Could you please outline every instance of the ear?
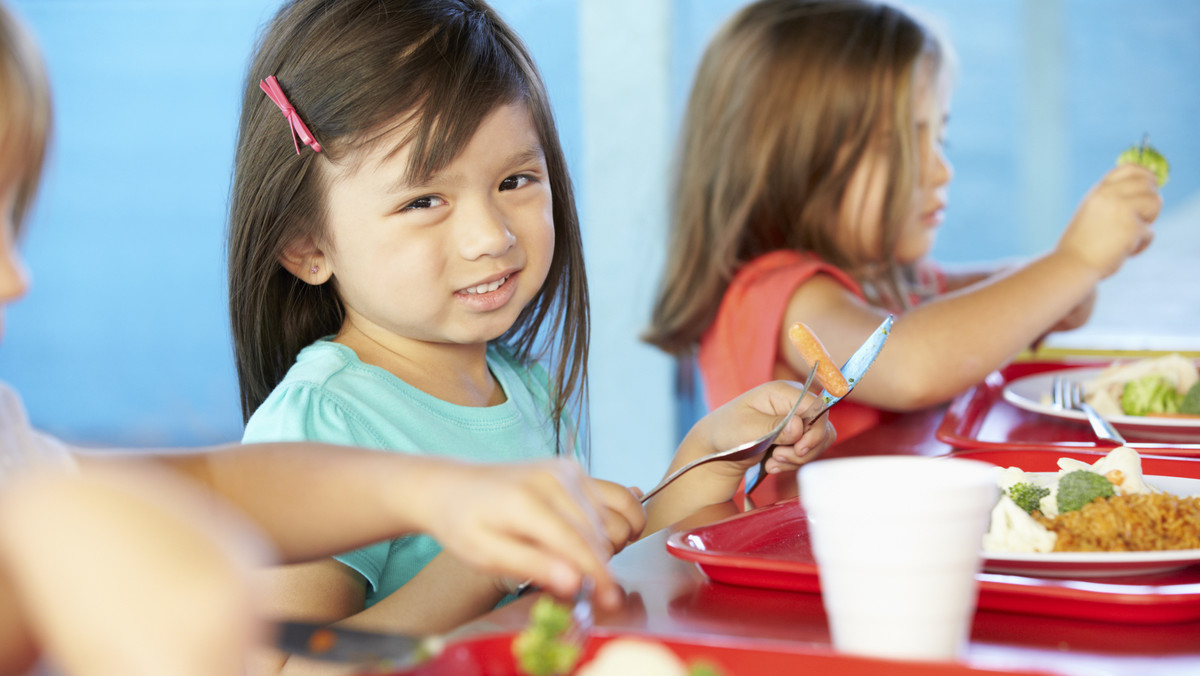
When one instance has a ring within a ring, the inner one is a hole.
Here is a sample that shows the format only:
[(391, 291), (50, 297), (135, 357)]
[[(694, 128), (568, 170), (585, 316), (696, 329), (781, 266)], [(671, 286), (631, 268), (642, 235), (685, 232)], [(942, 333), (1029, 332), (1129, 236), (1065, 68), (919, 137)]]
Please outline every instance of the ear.
[(279, 257), (280, 264), (298, 279), (306, 283), (314, 285), (320, 285), (328, 281), (332, 276), (333, 272), (321, 248), (308, 236), (304, 236), (295, 240), (286, 247)]

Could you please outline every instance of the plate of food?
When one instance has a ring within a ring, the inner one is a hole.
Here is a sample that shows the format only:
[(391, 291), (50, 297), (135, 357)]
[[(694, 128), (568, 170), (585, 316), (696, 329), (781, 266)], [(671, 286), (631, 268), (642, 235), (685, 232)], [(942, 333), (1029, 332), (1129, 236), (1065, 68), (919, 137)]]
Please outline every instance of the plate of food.
[(1184, 568), (1200, 563), (1200, 479), (1174, 476), (1143, 475), (1139, 454), (1127, 447), (1118, 447), (1092, 464), (1068, 457), (1058, 459), (1058, 472), (1029, 472), (1010, 466), (997, 473), (1002, 495), (992, 513), (990, 529), (984, 539), (985, 571), (993, 573), (1077, 578), (1148, 574)]
[(1085, 399), (1125, 436), (1164, 441), (1195, 441), (1200, 439), (1200, 374), (1194, 361), (1177, 354), (1115, 363), (1102, 367), (1072, 367), (1035, 373), (1009, 381), (1002, 390), (1003, 399), (1018, 408), (1061, 419), (1074, 420), (1086, 424), (1087, 418), (1082, 411), (1064, 409), (1052, 405), (1051, 396), (1054, 379), (1060, 377), (1080, 383)]

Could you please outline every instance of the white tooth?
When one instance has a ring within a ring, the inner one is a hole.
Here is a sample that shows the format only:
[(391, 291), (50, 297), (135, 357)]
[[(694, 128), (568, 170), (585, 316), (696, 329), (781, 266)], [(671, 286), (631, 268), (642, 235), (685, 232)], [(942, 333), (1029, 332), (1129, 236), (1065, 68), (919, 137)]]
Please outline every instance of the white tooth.
[(475, 293), (480, 294), (487, 292), (487, 284), (481, 284), (474, 289)]

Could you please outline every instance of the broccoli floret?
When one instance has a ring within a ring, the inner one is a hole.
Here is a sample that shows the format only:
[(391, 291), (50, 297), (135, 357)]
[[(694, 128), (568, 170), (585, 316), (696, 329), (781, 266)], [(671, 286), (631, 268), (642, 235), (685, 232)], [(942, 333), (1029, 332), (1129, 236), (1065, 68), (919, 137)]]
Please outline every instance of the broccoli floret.
[(572, 623), (570, 608), (556, 603), (548, 597), (541, 597), (530, 610), (530, 624), (516, 636), (511, 647), (521, 672), (530, 676), (553, 676), (570, 673), (581, 655), (578, 645), (564, 642), (559, 639)]
[(1182, 401), (1179, 407), (1179, 412), (1190, 414), (1200, 414), (1200, 380), (1189, 388)]
[(1008, 489), (1008, 493), (1011, 499), (1027, 513), (1031, 513), (1040, 508), (1040, 500), (1050, 494), (1050, 489), (1045, 487), (1038, 486), (1032, 483), (1025, 482), (1014, 484)]
[(1153, 413), (1173, 413), (1179, 411), (1180, 396), (1169, 380), (1164, 377), (1155, 375), (1148, 375), (1126, 383), (1121, 396), (1121, 406), (1124, 414), (1141, 416)]
[(1086, 470), (1077, 470), (1065, 474), (1059, 479), (1057, 495), (1057, 505), (1059, 514), (1077, 510), (1099, 497), (1112, 497), (1115, 493), (1112, 483), (1102, 475)]

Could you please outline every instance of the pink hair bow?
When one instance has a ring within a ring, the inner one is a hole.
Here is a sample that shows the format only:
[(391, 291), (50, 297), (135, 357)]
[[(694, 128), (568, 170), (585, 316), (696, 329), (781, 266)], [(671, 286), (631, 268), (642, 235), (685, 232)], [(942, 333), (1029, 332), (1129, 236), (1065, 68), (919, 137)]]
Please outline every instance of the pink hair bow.
[(276, 77), (272, 75), (260, 82), (260, 87), (267, 95), (282, 111), (289, 124), (297, 154), (300, 154), (299, 141), (312, 148), (316, 152), (321, 152), (321, 145), (317, 142), (280, 87)]

